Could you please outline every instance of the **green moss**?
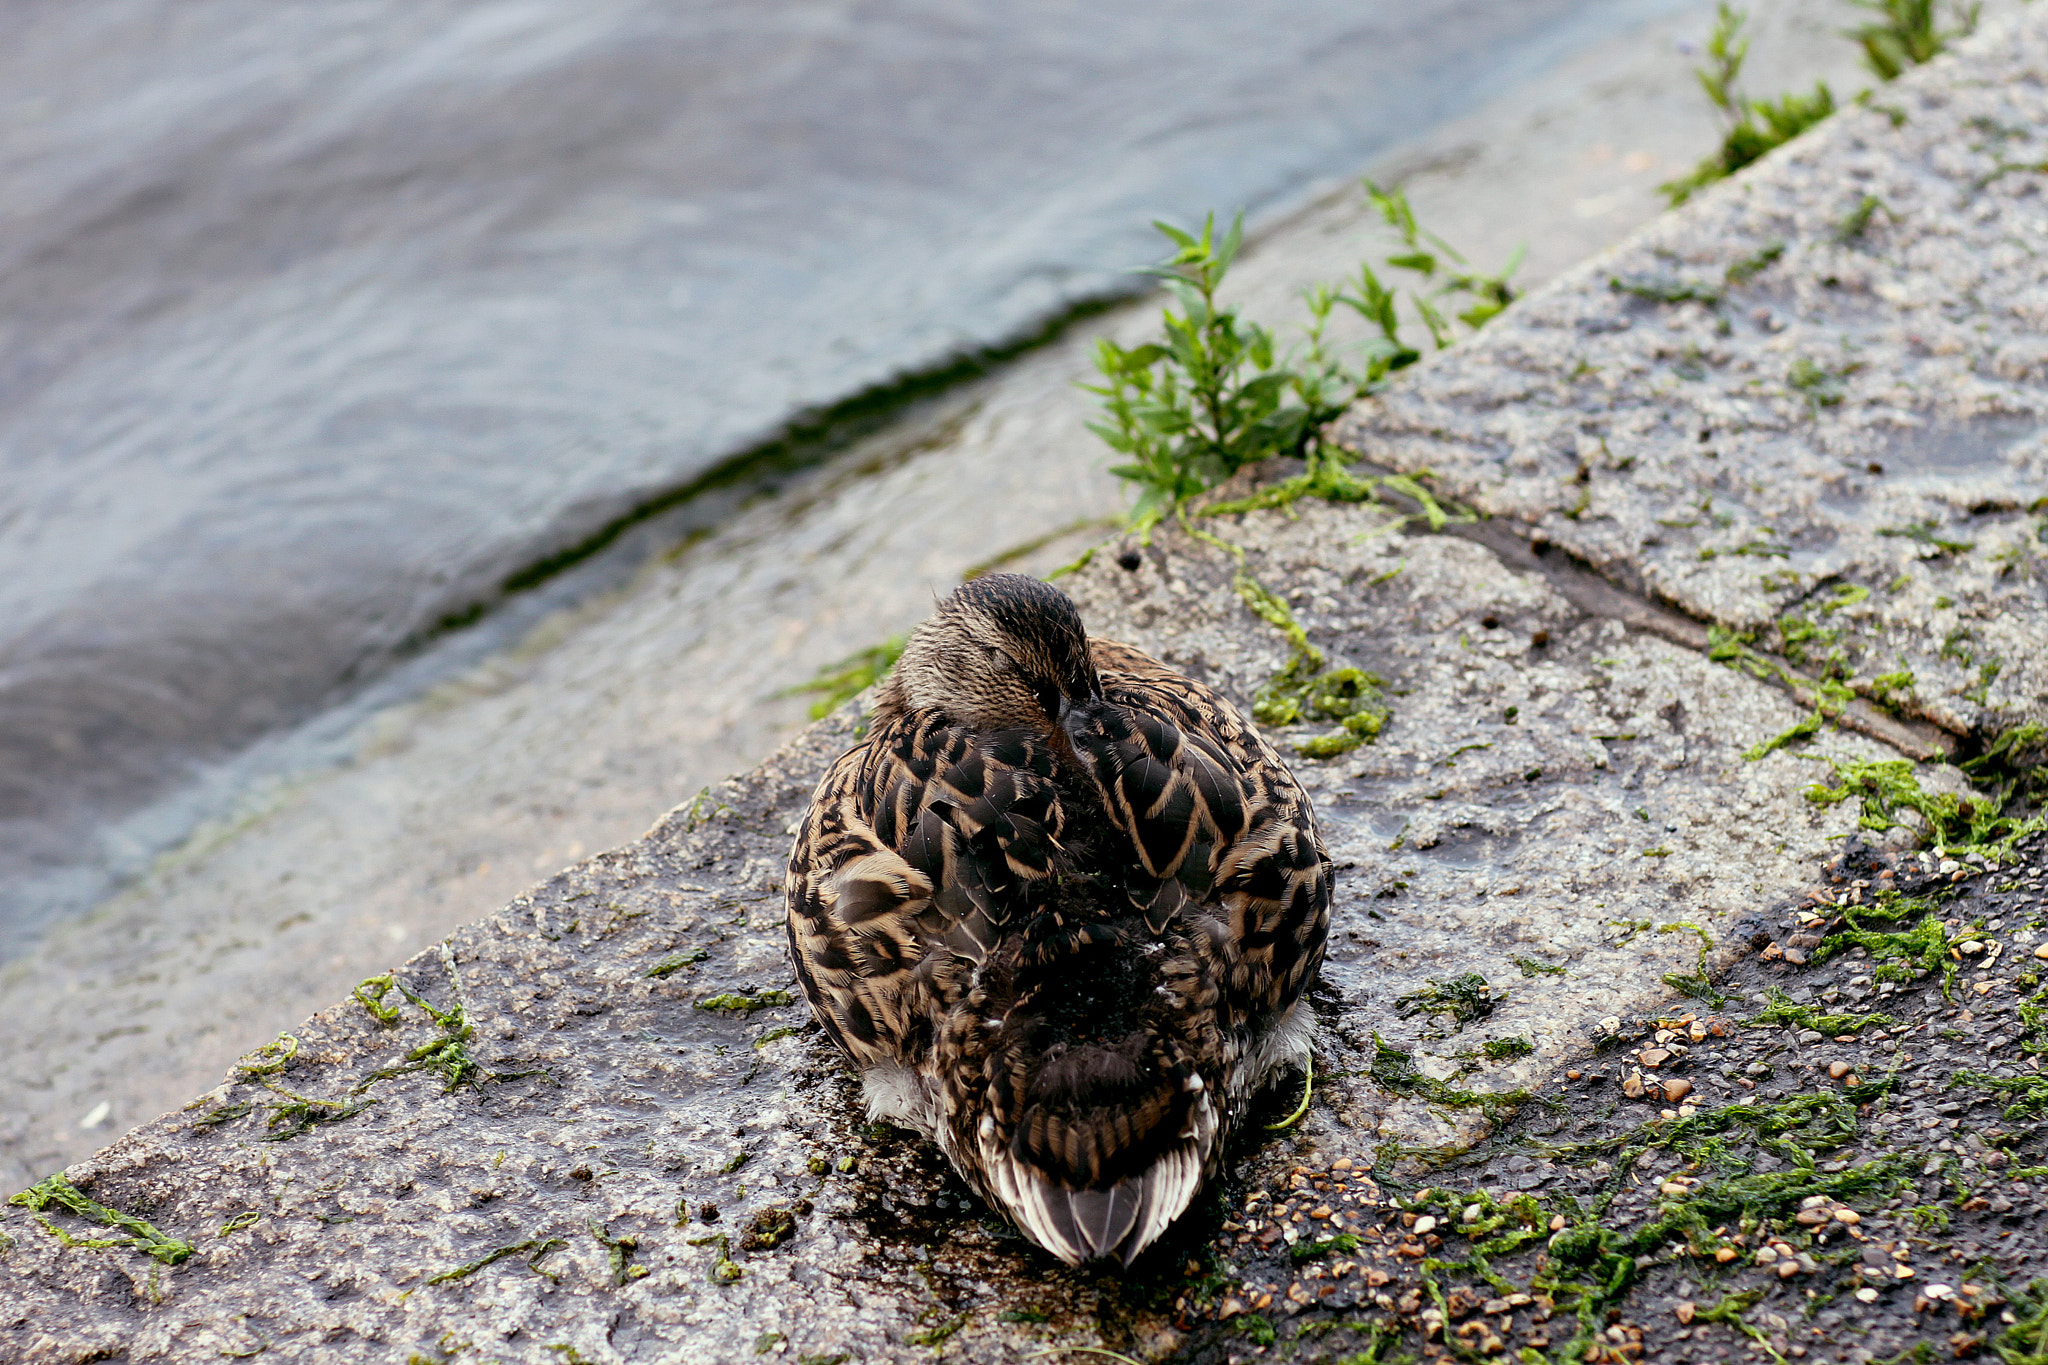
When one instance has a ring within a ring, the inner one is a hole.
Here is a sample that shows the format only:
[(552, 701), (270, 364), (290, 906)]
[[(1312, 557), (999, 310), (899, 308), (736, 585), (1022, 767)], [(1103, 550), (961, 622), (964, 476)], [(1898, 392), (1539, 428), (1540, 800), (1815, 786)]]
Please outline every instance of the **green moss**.
[(771, 989), (748, 995), (726, 992), (697, 1001), (694, 1007), (699, 1010), (746, 1014), (762, 1009), (790, 1005), (793, 999), (787, 991)]
[(1535, 1049), (1532, 1041), (1525, 1037), (1514, 1036), (1506, 1038), (1488, 1040), (1482, 1044), (1481, 1051), (1487, 1059), (1495, 1061), (1507, 1060), (1533, 1054)]
[(75, 1239), (45, 1218), (37, 1219), (61, 1244), (70, 1247), (125, 1247), (138, 1250), (167, 1266), (180, 1264), (194, 1253), (193, 1245), (165, 1235), (144, 1220), (99, 1203), (75, 1188), (60, 1172), (12, 1196), (7, 1202), (39, 1214), (54, 1206), (86, 1220), (131, 1234), (127, 1238)]
[(1528, 957), (1511, 957), (1510, 961), (1519, 969), (1524, 978), (1533, 978), (1540, 975), (1563, 975), (1569, 970), (1563, 965), (1545, 963)]

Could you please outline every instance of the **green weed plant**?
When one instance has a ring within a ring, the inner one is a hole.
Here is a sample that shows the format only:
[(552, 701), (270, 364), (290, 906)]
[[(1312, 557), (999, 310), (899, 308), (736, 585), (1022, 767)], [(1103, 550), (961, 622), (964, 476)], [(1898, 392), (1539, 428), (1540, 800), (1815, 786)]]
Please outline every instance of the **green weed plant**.
[[(1838, 105), (1827, 84), (1818, 81), (1809, 93), (1789, 92), (1774, 100), (1749, 98), (1737, 85), (1751, 45), (1744, 31), (1750, 15), (1723, 1), (1705, 48), (1706, 62), (1694, 70), (1697, 81), (1724, 124), (1721, 146), (1688, 174), (1658, 186), (1674, 207), (1699, 191), (1745, 167), (1830, 116)], [(1933, 59), (1952, 42), (1976, 30), (1981, 5), (1952, 1), (1944, 7), (1936, 0), (1848, 0), (1872, 17), (1843, 33), (1863, 49), (1865, 64), (1880, 81), (1891, 81), (1905, 71)], [(1866, 199), (1839, 238), (1845, 242), (1859, 236), (1880, 203)]]
[[(1354, 401), (1424, 354), (1402, 337), (1404, 302), (1440, 350), (1497, 315), (1516, 296), (1509, 280), (1520, 264), (1520, 250), (1499, 273), (1487, 274), (1418, 222), (1403, 193), (1365, 181), (1366, 193), (1400, 243), (1383, 265), (1419, 278), (1423, 286), (1402, 291), (1364, 262), (1352, 279), (1310, 287), (1302, 297), (1308, 316), (1295, 345), (1284, 350), (1271, 330), (1218, 298), (1242, 242), (1242, 216), (1219, 236), (1211, 214), (1198, 234), (1156, 221), (1174, 251), (1146, 272), (1160, 279), (1177, 306), (1163, 310), (1159, 338), (1128, 348), (1104, 338), (1093, 359), (1103, 382), (1081, 386), (1100, 400), (1102, 416), (1089, 427), (1124, 459), (1110, 471), (1136, 487), (1130, 527), (1144, 541), (1159, 522), (1251, 464), (1277, 456), (1305, 458), (1310, 466), (1301, 487), (1288, 487), (1281, 502), (1309, 493), (1339, 501), (1361, 501), (1374, 493), (1374, 483), (1344, 472), (1345, 455), (1321, 437), (1321, 429)], [(1363, 339), (1339, 345), (1330, 335), (1331, 320), (1343, 308), (1365, 324)]]

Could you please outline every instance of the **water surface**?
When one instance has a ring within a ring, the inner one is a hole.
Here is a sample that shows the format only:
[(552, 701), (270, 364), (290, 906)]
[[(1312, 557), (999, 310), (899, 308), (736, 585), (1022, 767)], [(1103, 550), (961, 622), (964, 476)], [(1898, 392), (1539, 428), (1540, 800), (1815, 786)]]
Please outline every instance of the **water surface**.
[(1313, 0), (1104, 7), (1049, 0), (655, 4), (640, 0), (19, 0), (0, 16), (0, 694), (0, 931), (91, 898), (143, 851), (107, 843), (109, 822), (387, 671), (442, 622), (495, 602), (508, 578), (769, 435), (796, 414), (1010, 336), (1128, 281), (1123, 268), (1152, 254), (1148, 218), (1191, 219), (1210, 206), (1273, 210), (1592, 40), (1678, 6), (1678, 0)]

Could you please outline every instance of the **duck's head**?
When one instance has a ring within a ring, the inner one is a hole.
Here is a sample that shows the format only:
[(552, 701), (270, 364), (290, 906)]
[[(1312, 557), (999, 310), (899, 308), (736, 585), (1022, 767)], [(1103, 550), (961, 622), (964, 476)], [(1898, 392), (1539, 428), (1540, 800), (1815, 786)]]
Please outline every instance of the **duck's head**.
[(1099, 681), (1090, 658), (1087, 637), (1076, 607), (1064, 593), (1044, 582), (1019, 574), (991, 574), (962, 583), (912, 634), (892, 674), (877, 697), (880, 712), (930, 710), (941, 712), (960, 723), (983, 729), (1026, 728), (1044, 730), (1056, 728), (1066, 711), (1099, 695)]

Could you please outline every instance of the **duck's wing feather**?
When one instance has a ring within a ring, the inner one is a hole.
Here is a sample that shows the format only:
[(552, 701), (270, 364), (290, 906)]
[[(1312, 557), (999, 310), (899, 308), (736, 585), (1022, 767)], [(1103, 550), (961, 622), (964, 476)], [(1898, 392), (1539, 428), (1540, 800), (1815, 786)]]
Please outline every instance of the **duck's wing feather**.
[(1328, 924), (1331, 870), (1310, 804), (1278, 755), (1239, 710), (1220, 694), (1124, 644), (1097, 639), (1090, 643), (1105, 699), (1114, 704), (1091, 733), (1077, 737), (1077, 747), (1094, 769), (1112, 819), (1129, 838), (1146, 872), (1159, 881), (1148, 917), (1162, 920), (1182, 904), (1213, 905), (1228, 932), (1222, 946), (1230, 957), (1225, 979), (1231, 1005), (1251, 1017), (1291, 1005), (1320, 959)]
[(975, 733), (927, 712), (890, 719), (835, 763), (823, 779), (797, 837), (787, 887), (791, 952), (802, 988), (840, 1049), (859, 1066), (906, 1060), (928, 1047), (931, 1019), (957, 994), (955, 964), (979, 962), (1002, 934), (1037, 898), (1058, 856), (1063, 814), (1054, 782), (1055, 759), (1045, 739), (1020, 731)]

